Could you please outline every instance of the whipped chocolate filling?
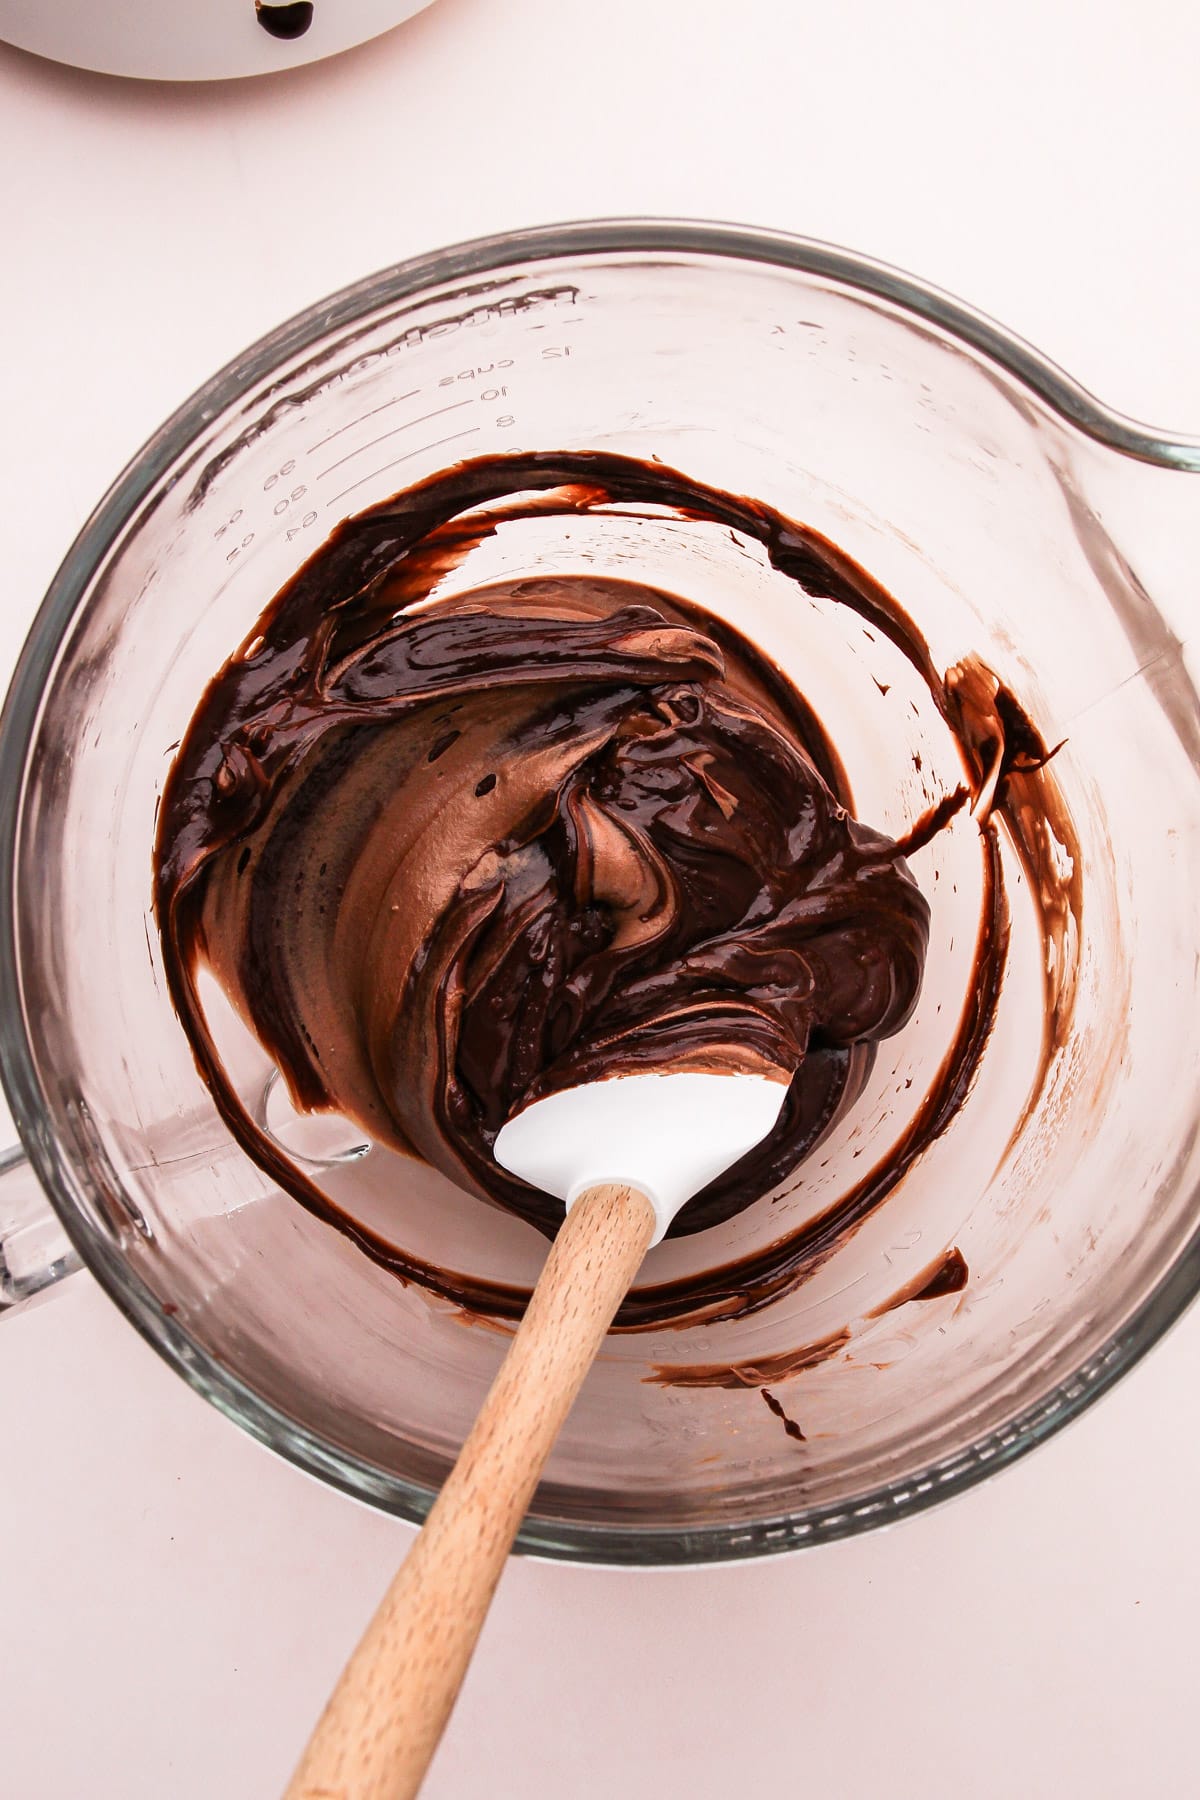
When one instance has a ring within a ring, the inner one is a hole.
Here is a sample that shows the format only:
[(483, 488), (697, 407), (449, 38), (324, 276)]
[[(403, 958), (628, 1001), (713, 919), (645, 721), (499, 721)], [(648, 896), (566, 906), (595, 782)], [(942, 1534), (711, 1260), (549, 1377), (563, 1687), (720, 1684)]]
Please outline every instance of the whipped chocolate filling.
[[(576, 1082), (643, 1068), (773, 1066), (790, 1085), (773, 1135), (682, 1210), (674, 1233), (695, 1232), (728, 1218), (782, 1180), (863, 1087), (877, 1040), (903, 1026), (917, 1000), (928, 936), (929, 911), (895, 843), (852, 819), (838, 755), (800, 693), (741, 634), (683, 599), (631, 581), (531, 576), (440, 599), (431, 592), (469, 549), (513, 517), (649, 504), (725, 525), (764, 545), (771, 562), (809, 594), (852, 607), (913, 661), (962, 746), (965, 777), (983, 829), (985, 892), (973, 987), (951, 1052), (899, 1146), (823, 1216), (766, 1249), (683, 1281), (634, 1291), (617, 1321), (634, 1327), (751, 1311), (790, 1287), (880, 1200), (962, 1104), (992, 1024), (1008, 934), (992, 814), (1019, 800), (1010, 828), (1034, 884), (1056, 880), (1046, 748), (1013, 699), (978, 665), (937, 675), (921, 637), (886, 593), (828, 541), (755, 503), (715, 492), (663, 467), (596, 453), (500, 456), (462, 465), (344, 523), (276, 598), (203, 695), (173, 764), (160, 808), (154, 896), (172, 997), (219, 1110), (240, 1144), (288, 1191), (398, 1273), (474, 1310), (515, 1318), (527, 1292), (425, 1264), (343, 1215), (252, 1119), (222, 1067), (196, 984), (207, 965), (282, 1071), (298, 1107), (342, 1112), (377, 1142), (427, 1160), (462, 1187), (553, 1233), (562, 1205), (500, 1171), (490, 1156), (496, 1132), (522, 1100)], [(1069, 1017), (1072, 971), (1049, 954), (1045, 1061)], [(907, 844), (924, 843), (969, 797), (965, 787), (916, 824)], [(1048, 932), (1064, 935), (1078, 897), (1055, 890), (1041, 910)]]

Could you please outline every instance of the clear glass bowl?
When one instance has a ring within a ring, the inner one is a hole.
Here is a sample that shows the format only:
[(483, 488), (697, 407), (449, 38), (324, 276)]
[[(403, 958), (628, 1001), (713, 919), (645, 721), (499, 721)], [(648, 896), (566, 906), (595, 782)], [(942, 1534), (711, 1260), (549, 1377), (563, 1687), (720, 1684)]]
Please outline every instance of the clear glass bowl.
[[(218, 375), (161, 429), (105, 498), (67, 556), (29, 636), (0, 727), (0, 1060), (22, 1141), (77, 1252), (132, 1322), (195, 1388), (266, 1443), (345, 1491), (413, 1520), (424, 1513), (502, 1357), (505, 1334), (394, 1278), (278, 1192), (227, 1138), (165, 996), (149, 895), (156, 796), (200, 690), (273, 593), (341, 518), (462, 457), (511, 449), (598, 448), (662, 460), (714, 485), (761, 499), (829, 535), (890, 588), (924, 629), (939, 667), (978, 653), (1018, 692), (1049, 742), (1079, 836), (1084, 896), (1075, 1020), (1037, 1106), (1019, 1123), (1040, 1039), (1040, 943), (1014, 870), (1012, 955), (997, 1027), (964, 1110), (877, 1213), (803, 1285), (757, 1313), (613, 1335), (564, 1433), (520, 1539), (523, 1549), (578, 1559), (652, 1565), (751, 1556), (835, 1537), (906, 1515), (1012, 1461), (1102, 1393), (1172, 1323), (1200, 1282), (1197, 1181), (1200, 1170), (1200, 704), (1163, 616), (1191, 590), (1200, 543), (1200, 443), (1162, 438), (1108, 412), (1030, 349), (975, 313), (891, 270), (821, 245), (743, 229), (643, 221), (552, 228), (470, 244), (387, 270), (287, 323)], [(758, 553), (729, 535), (654, 514), (523, 523), (488, 540), (455, 581), (554, 567), (642, 574), (726, 614), (773, 653), (812, 700), (843, 752), (859, 815), (897, 834), (960, 774), (949, 738), (891, 652), (818, 602), (800, 609)], [(965, 818), (912, 862), (935, 910), (930, 976), (916, 1019), (882, 1050), (867, 1092), (795, 1178), (727, 1225), (653, 1251), (640, 1286), (748, 1256), (825, 1206), (903, 1130), (961, 1014), (979, 898), (978, 836)], [(424, 1257), (506, 1281), (532, 1280), (544, 1248), (532, 1232), (379, 1150), (357, 1157), (321, 1134), (300, 1145), (347, 1210)], [(971, 1267), (966, 1290), (872, 1314), (952, 1245)], [(238, 1081), (285, 1135), (263, 1054), (229, 1028)], [(780, 1374), (779, 1358), (831, 1341), (833, 1354)], [(765, 1384), (804, 1430), (799, 1443), (761, 1398)], [(703, 1367), (737, 1365), (742, 1375), (712, 1386)]]

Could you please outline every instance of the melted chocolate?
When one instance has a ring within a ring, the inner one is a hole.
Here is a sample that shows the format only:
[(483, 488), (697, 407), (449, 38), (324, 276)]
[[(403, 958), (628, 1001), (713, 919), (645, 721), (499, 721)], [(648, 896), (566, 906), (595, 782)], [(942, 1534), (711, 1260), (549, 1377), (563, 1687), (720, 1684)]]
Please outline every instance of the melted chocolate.
[[(792, 1286), (879, 1202), (954, 1116), (970, 1088), (995, 1015), (1008, 938), (995, 817), (1004, 821), (1029, 873), (1050, 942), (1045, 1048), (1030, 1107), (1069, 1017), (1079, 914), (1077, 885), (1059, 880), (1052, 845), (1069, 831), (1042, 741), (1016, 702), (980, 664), (938, 675), (922, 636), (885, 591), (826, 539), (754, 502), (713, 491), (665, 467), (598, 453), (483, 458), (425, 482), (341, 526), (276, 599), (206, 693), (172, 767), (159, 818), (155, 894), (170, 990), (218, 1107), (236, 1138), (285, 1189), (389, 1267), (474, 1312), (519, 1317), (528, 1293), (422, 1263), (351, 1221), (257, 1128), (227, 1081), (197, 997), (196, 972), (207, 961), (283, 1070), (299, 1106), (344, 1111), (378, 1141), (424, 1156), (460, 1184), (553, 1231), (562, 1208), (495, 1169), (489, 1144), (522, 1098), (605, 1071), (752, 1055), (790, 1077), (789, 1098), (773, 1137), (684, 1209), (676, 1229), (698, 1230), (734, 1212), (780, 1181), (863, 1086), (876, 1038), (900, 1027), (916, 1000), (928, 912), (894, 845), (850, 818), (837, 754), (796, 690), (734, 630), (676, 598), (635, 584), (540, 578), (422, 604), (460, 557), (509, 518), (651, 505), (727, 526), (753, 541), (805, 592), (853, 609), (909, 658), (959, 741), (981, 839), (985, 890), (972, 983), (952, 1048), (894, 1152), (819, 1218), (771, 1246), (689, 1279), (634, 1291), (617, 1322), (635, 1328), (751, 1312)], [(960, 789), (914, 827), (908, 843), (925, 842), (966, 800)]]
[[(905, 1023), (920, 989), (929, 909), (890, 841), (851, 820), (815, 768), (823, 748), (797, 695), (732, 629), (648, 587), (581, 578), (525, 580), (409, 612), (391, 579), (339, 610), (345, 588), (288, 591), (259, 622), (253, 648), (232, 659), (211, 687), (184, 741), (163, 806), (160, 903), (190, 1017), (196, 1017), (193, 972), (206, 960), (284, 1073), (300, 1108), (337, 1110), (394, 1150), (420, 1155), (460, 1185), (554, 1233), (563, 1206), (495, 1165), (493, 1139), (517, 1107), (542, 1093), (628, 1070), (769, 1065), (791, 1084), (780, 1122), (768, 1140), (684, 1208), (672, 1231), (698, 1230), (730, 1216), (794, 1166), (840, 1106), (856, 1054)], [(209, 1082), (223, 1089), (223, 1073), (201, 1042)]]

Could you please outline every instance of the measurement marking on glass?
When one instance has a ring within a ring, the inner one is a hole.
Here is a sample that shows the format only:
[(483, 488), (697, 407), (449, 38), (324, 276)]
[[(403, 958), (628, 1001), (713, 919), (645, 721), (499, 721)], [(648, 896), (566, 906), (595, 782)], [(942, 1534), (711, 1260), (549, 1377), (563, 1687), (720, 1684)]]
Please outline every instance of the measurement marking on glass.
[(478, 433), (481, 427), (475, 426), (423, 446), (419, 449), (397, 458), (354, 483), (325, 503), (327, 508), (332, 507), (357, 488), (375, 479), (380, 475), (404, 462), (422, 454), (427, 451)]
[(360, 446), (338, 459), (318, 474), (317, 479), (322, 480), (337, 468), (369, 448), (374, 447), (392, 436), (400, 434), (414, 426), (459, 408), (473, 404), (476, 397), (472, 397), (437, 409), (406, 422), (400, 426), (388, 431)]
[(309, 448), (307, 454), (312, 454), (341, 434), (352, 429), (364, 420), (408, 399), (415, 397), (421, 390), (417, 389), (391, 399), (374, 408), (367, 410), (344, 426), (335, 429)]

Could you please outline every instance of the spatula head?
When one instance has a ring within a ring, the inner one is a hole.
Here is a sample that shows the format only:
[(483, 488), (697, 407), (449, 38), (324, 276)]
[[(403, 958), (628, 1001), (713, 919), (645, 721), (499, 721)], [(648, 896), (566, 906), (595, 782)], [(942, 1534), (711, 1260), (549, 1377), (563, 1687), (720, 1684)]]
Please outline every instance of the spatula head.
[(570, 1205), (587, 1189), (603, 1183), (626, 1183), (644, 1193), (655, 1209), (657, 1244), (684, 1203), (759, 1143), (775, 1126), (788, 1088), (786, 1076), (738, 1072), (726, 1074), (682, 1071), (619, 1076), (558, 1092), (529, 1105), (506, 1122), (494, 1144), (494, 1156), (501, 1167)]

